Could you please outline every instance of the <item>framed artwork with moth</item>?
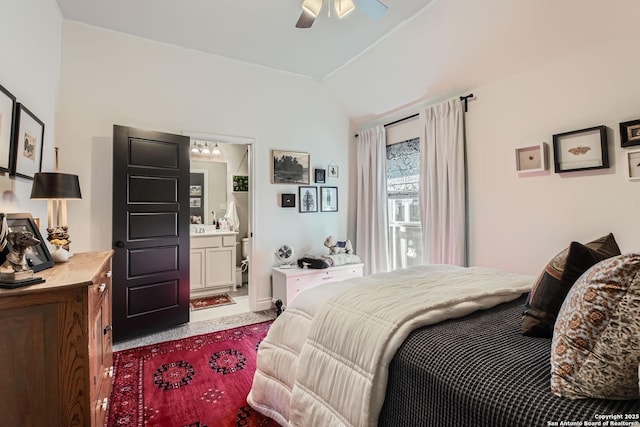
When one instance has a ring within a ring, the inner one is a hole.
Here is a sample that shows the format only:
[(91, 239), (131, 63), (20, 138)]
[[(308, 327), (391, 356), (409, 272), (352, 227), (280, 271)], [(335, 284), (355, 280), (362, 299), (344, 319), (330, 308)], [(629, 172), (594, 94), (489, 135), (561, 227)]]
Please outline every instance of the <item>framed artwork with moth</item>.
[(556, 173), (560, 173), (596, 169), (609, 168), (607, 136), (607, 130), (606, 126), (602, 125), (584, 129), (557, 134), (553, 135), (554, 167)]

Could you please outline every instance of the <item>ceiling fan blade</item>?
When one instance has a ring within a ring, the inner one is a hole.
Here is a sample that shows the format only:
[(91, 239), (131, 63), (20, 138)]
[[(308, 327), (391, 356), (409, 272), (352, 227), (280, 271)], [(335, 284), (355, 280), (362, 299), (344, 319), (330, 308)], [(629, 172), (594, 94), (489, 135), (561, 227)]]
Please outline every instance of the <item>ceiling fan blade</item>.
[(380, 18), (386, 12), (388, 8), (385, 4), (378, 0), (353, 0), (357, 8), (363, 12), (370, 18), (375, 20)]
[(314, 22), (316, 18), (304, 11), (303, 11), (300, 16), (296, 24), (296, 28), (310, 28)]

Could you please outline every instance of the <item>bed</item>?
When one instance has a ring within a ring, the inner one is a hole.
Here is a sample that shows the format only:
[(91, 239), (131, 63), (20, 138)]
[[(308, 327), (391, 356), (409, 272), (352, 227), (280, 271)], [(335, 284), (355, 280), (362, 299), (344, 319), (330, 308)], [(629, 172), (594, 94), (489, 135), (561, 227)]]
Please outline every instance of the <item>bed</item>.
[(301, 293), (275, 322), (259, 348), (256, 375), (247, 400), (254, 409), (286, 426), (374, 426), (547, 426), (557, 422), (612, 421), (604, 417), (640, 414), (640, 402), (636, 400), (571, 400), (554, 396), (549, 389), (549, 366), (550, 340), (521, 336), (520, 329), (524, 299), (536, 278), (490, 269), (434, 265), (418, 267), (323, 285)]

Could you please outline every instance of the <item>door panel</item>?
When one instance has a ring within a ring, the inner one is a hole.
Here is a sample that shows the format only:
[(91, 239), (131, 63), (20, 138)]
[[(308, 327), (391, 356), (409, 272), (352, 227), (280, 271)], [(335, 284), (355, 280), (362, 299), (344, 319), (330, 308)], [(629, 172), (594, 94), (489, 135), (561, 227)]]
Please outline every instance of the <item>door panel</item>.
[(173, 177), (160, 177), (152, 176), (130, 176), (128, 186), (128, 199), (129, 203), (178, 203), (178, 181)]
[(134, 287), (129, 288), (128, 301), (128, 313), (130, 317), (144, 315), (149, 315), (159, 311), (164, 311), (168, 308), (174, 308), (180, 305), (179, 296), (179, 283), (176, 281), (168, 281), (170, 282), (156, 283), (150, 285)]
[(134, 278), (138, 276), (168, 272), (173, 272), (177, 270), (179, 261), (178, 256), (178, 247), (174, 246), (172, 247), (161, 247), (140, 249), (129, 251), (129, 277)]
[(171, 213), (129, 213), (129, 239), (134, 240), (155, 238), (164, 237), (177, 237), (178, 229), (177, 221), (179, 216), (175, 212)]
[(189, 137), (114, 125), (113, 153), (113, 240), (114, 244), (113, 271), (113, 340), (119, 341), (181, 324), (189, 321)]

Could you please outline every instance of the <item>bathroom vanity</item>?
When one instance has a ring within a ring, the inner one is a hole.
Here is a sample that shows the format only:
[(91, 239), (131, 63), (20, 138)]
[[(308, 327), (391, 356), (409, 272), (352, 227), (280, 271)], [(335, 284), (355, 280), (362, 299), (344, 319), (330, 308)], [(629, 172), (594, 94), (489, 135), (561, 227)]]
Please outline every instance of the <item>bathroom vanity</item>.
[(233, 231), (216, 229), (211, 226), (192, 226), (190, 236), (190, 284), (191, 298), (218, 294), (236, 290), (236, 237), (238, 233)]

